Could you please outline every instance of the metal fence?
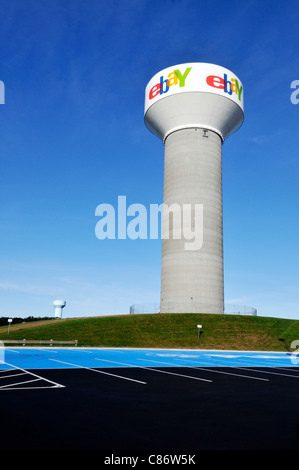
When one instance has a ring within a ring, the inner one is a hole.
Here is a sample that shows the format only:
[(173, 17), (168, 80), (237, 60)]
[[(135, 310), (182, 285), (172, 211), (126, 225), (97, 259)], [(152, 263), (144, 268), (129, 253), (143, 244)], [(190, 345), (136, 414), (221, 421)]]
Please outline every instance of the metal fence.
[[(252, 307), (234, 304), (225, 304), (224, 309), (224, 314), (241, 315), (257, 316), (257, 309)], [(130, 314), (154, 314), (160, 312), (160, 305), (157, 303), (143, 303), (139, 304), (135, 304), (130, 306)]]
[(130, 314), (139, 314), (148, 313), (152, 314), (155, 313), (159, 313), (160, 309), (160, 305), (157, 303), (146, 303), (142, 304), (135, 304), (130, 306)]
[(241, 315), (245, 315), (256, 316), (257, 314), (257, 309), (252, 307), (239, 305), (233, 304), (225, 304), (224, 313), (226, 314)]

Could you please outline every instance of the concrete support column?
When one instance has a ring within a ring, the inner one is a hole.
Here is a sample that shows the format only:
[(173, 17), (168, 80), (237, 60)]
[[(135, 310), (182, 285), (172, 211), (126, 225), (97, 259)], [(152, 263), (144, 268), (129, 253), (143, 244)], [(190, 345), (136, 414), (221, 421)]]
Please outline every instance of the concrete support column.
[[(160, 309), (161, 313), (224, 313), (223, 256), (222, 193), (222, 140), (216, 132), (199, 128), (186, 128), (170, 133), (165, 141), (164, 194), (163, 203), (169, 207), (175, 204), (179, 204), (181, 208), (181, 239), (173, 239), (174, 219), (169, 215), (169, 239), (162, 238), (161, 290)], [(202, 246), (198, 249), (185, 249), (186, 240), (183, 233), (183, 204), (188, 204), (191, 209), (192, 232), (202, 230)], [(196, 204), (203, 204), (203, 226), (199, 227), (194, 225), (196, 220), (194, 210)]]

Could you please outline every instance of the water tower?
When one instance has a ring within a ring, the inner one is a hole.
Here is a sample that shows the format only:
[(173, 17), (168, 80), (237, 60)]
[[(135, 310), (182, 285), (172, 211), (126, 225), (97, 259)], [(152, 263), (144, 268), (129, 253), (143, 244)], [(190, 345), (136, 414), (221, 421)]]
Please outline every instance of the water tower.
[[(225, 139), (241, 126), (244, 118), (243, 95), (243, 85), (234, 73), (223, 67), (217, 65), (204, 63), (188, 63), (173, 66), (165, 69), (153, 76), (146, 87), (144, 117), (147, 128), (162, 140), (165, 148), (164, 157), (164, 186), (163, 205), (168, 208), (167, 214), (163, 213), (163, 227), (167, 226), (167, 235), (162, 227), (162, 255), (160, 313), (224, 313), (222, 185), (222, 145)], [(186, 207), (189, 211), (190, 233), (197, 234), (202, 243), (192, 248), (191, 243), (186, 249), (186, 240), (183, 235)], [(175, 212), (169, 209), (180, 207), (180, 218), (175, 218)], [(168, 219), (167, 225), (165, 221), (166, 215)], [(178, 227), (181, 234), (178, 237)]]
[(64, 300), (55, 300), (53, 303), (53, 305), (55, 309), (55, 315), (54, 313), (55, 318), (62, 318), (62, 310), (65, 306), (66, 305), (66, 301)]

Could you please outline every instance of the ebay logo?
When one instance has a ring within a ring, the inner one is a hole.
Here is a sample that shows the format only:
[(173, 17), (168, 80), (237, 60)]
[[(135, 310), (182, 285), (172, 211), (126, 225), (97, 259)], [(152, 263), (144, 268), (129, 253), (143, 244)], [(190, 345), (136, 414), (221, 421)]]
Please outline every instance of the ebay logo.
[(209, 64), (184, 64), (173, 70), (169, 69), (162, 71), (160, 77), (156, 79), (154, 83), (148, 91), (148, 98), (149, 102), (155, 98), (161, 97), (168, 92), (173, 86), (177, 87), (176, 92), (187, 91), (193, 91), (212, 92), (211, 87), (217, 93), (230, 95), (233, 98), (242, 101), (243, 86), (236, 76), (231, 76), (229, 71), (220, 67), (214, 67)]
[(167, 75), (166, 79), (165, 80), (163, 74), (160, 78), (160, 82), (154, 85), (151, 89), (149, 93), (149, 98), (150, 100), (160, 94), (161, 95), (168, 92), (170, 87), (174, 85), (178, 85), (179, 83), (179, 87), (184, 87), (185, 85), (185, 81), (192, 68), (193, 67), (188, 67), (183, 74), (179, 69), (177, 69)]
[(239, 99), (241, 102), (241, 99), (243, 88), (239, 83), (237, 79), (235, 78), (231, 78), (229, 82), (227, 75), (225, 72), (222, 79), (220, 76), (210, 75), (206, 78), (206, 83), (210, 86), (218, 89), (222, 89), (223, 91), (229, 95), (231, 95), (235, 92)]

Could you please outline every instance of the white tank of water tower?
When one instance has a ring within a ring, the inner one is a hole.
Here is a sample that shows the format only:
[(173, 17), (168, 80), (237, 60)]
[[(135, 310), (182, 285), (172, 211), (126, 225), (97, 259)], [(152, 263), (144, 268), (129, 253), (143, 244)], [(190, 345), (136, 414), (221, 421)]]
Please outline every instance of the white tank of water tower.
[[(199, 249), (185, 249), (185, 240), (174, 236), (174, 224), (169, 221), (168, 230), (168, 238), (162, 235), (161, 287), (160, 313), (224, 313), (223, 233), (222, 184), (222, 146), (225, 139), (232, 134), (242, 125), (244, 118), (244, 101), (243, 86), (239, 78), (231, 71), (221, 66), (207, 63), (187, 63), (169, 67), (155, 74), (146, 86), (144, 116), (145, 123), (149, 130), (161, 139), (164, 144), (164, 185), (163, 204), (169, 208), (173, 205), (191, 208), (192, 231), (202, 229), (202, 242)], [(202, 227), (195, 227), (195, 207), (202, 207)]]
[(55, 300), (53, 303), (53, 305), (55, 309), (54, 317), (57, 318), (62, 318), (62, 310), (65, 306), (66, 305), (66, 301), (64, 300)]

